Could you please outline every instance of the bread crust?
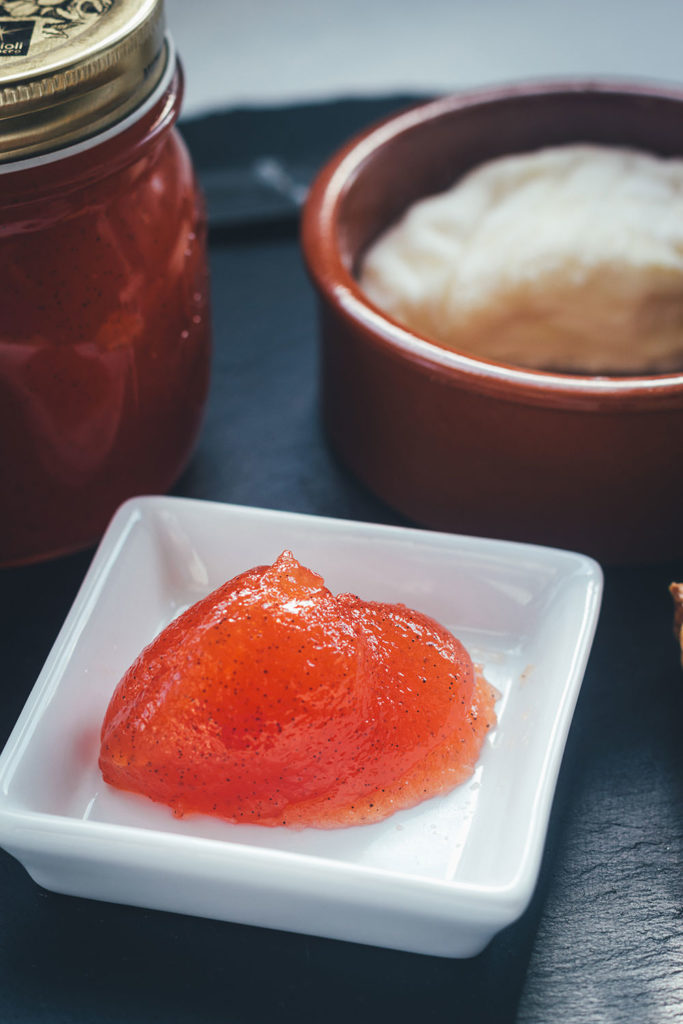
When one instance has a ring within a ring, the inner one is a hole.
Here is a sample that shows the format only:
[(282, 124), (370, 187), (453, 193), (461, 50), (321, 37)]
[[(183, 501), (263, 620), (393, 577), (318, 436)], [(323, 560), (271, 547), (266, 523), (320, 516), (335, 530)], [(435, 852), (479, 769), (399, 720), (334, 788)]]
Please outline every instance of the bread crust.
[(681, 665), (683, 668), (683, 583), (672, 582), (669, 588), (674, 604), (674, 634), (680, 646), (681, 652)]

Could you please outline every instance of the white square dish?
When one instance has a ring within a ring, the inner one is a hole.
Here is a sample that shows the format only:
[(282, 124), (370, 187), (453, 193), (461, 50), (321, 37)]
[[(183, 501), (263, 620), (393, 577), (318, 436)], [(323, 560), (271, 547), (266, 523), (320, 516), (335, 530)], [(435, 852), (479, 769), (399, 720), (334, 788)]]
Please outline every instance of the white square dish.
[[(442, 956), (471, 956), (524, 911), (536, 882), (557, 775), (599, 613), (603, 578), (598, 564), (583, 555), (527, 545), (174, 498), (152, 497), (128, 501), (115, 515), (40, 676), (0, 759), (0, 845), (21, 861), (33, 879), (46, 888), (63, 893)], [(488, 736), (474, 777), (457, 789), (376, 824), (331, 831), (240, 826), (198, 816), (176, 819), (168, 808), (106, 786), (98, 771), (99, 728), (116, 683), (140, 651), (180, 610), (246, 568), (273, 560), (285, 547), (322, 575), (333, 592), (351, 591), (366, 599), (402, 602), (436, 618), (455, 633), (501, 693), (497, 728)]]

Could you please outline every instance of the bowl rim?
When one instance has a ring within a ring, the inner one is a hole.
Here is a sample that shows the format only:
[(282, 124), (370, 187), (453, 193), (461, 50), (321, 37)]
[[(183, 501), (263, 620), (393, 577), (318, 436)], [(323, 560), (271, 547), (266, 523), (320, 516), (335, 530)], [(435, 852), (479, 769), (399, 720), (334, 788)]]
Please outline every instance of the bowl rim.
[(522, 367), (470, 355), (426, 339), (389, 316), (369, 300), (346, 264), (338, 244), (340, 214), (347, 192), (375, 153), (387, 143), (428, 123), (464, 110), (551, 95), (564, 96), (574, 94), (617, 95), (629, 98), (660, 100), (683, 104), (683, 90), (652, 82), (593, 78), (589, 79), (551, 79), (483, 87), (421, 101), (368, 126), (340, 147), (321, 168), (311, 185), (302, 215), (301, 244), (306, 268), (319, 297), (344, 320), (362, 331), (365, 341), (397, 359), (406, 360), (416, 368), (465, 389), (497, 395), (516, 402), (599, 410), (625, 408), (642, 412), (680, 406), (683, 399), (683, 372), (626, 376), (566, 374)]

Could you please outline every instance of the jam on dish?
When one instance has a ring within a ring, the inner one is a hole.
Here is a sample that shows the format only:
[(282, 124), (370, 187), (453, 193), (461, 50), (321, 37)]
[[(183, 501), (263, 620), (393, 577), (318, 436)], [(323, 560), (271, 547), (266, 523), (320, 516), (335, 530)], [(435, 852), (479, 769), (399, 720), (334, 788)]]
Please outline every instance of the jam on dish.
[(106, 782), (171, 806), (175, 814), (205, 813), (233, 822), (278, 826), (331, 828), (372, 822), (451, 789), (471, 776), (488, 730), (495, 724), (495, 691), (481, 678), (462, 644), (434, 620), (405, 606), (364, 601), (351, 594), (332, 595), (318, 574), (302, 566), (287, 550), (270, 566), (261, 566), (242, 573), (180, 615), (139, 656), (118, 685), (105, 716), (102, 731), (100, 766)]

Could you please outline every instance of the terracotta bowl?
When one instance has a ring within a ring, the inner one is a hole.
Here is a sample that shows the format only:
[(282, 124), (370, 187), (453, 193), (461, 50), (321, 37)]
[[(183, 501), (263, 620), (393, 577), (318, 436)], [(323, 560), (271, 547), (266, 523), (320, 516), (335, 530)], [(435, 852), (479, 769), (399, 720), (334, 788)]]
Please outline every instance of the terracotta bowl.
[(573, 82), (488, 90), (436, 100), (393, 117), (354, 139), (332, 158), (314, 182), (304, 213), (302, 233), (304, 256), (320, 303), (323, 410), (329, 438), (340, 459), (377, 495), (415, 522), (441, 530), (514, 539), (579, 549), (607, 562), (654, 561), (683, 553), (683, 373), (637, 377), (592, 377), (527, 370), (450, 351), (419, 336), (388, 318), (365, 297), (353, 275), (367, 246), (416, 199), (444, 189), (474, 165), (503, 154), (577, 141), (638, 147), (666, 155), (683, 154), (683, 93), (639, 86)]

